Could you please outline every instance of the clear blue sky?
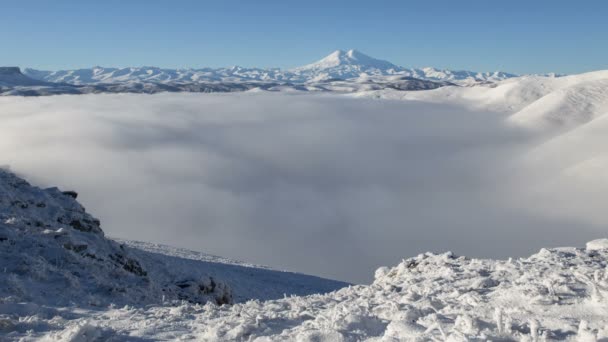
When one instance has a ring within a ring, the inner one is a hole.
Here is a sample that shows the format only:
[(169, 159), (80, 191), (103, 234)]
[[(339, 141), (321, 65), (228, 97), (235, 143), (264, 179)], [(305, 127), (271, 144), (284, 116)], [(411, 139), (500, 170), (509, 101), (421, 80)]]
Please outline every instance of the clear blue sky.
[(535, 73), (548, 72), (571, 73), (608, 68), (608, 1), (492, 1), (449, 1), (331, 1), (270, 1), (256, 0), (242, 1), (222, 0), (212, 1), (110, 0), (96, 1), (74, 0), (2, 1), (0, 8), (0, 64), (49, 69), (88, 67), (95, 65), (109, 66), (212, 67), (236, 65), (266, 67), (291, 67), (315, 61), (334, 50), (355, 48), (374, 57), (384, 59), (406, 67), (436, 66), (444, 68), (486, 71), (501, 70), (519, 73)]

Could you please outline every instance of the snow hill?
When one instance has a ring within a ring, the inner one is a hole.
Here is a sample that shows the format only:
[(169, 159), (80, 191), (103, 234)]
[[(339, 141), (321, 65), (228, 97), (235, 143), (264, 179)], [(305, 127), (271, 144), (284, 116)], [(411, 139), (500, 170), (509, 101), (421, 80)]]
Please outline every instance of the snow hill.
[(0, 169), (0, 258), (1, 262), (0, 285), (0, 313), (11, 307), (9, 303), (31, 302), (41, 305), (64, 305), (106, 306), (112, 303), (138, 305), (183, 300), (199, 303), (210, 301), (220, 304), (238, 302), (253, 298), (264, 299), (278, 298), (286, 295), (299, 295), (331, 291), (346, 285), (340, 282), (253, 266), (192, 252), (188, 254), (178, 250), (164, 251), (163, 246), (124, 241), (120, 243), (105, 237), (98, 220), (88, 214), (75, 199), (76, 192), (63, 192), (56, 188), (42, 189), (33, 186), (9, 172)]
[(503, 113), (507, 116), (510, 123), (534, 130), (566, 130), (574, 128), (598, 118), (608, 113), (608, 71), (596, 71), (587, 73), (559, 77), (531, 75), (511, 78), (491, 84), (483, 84), (471, 87), (444, 87), (430, 91), (414, 92), (399, 92), (392, 89), (384, 89), (358, 92), (352, 96), (391, 99), (411, 100), (438, 103), (447, 103), (461, 105), (475, 110), (479, 110)]
[[(608, 191), (608, 182), (605, 175), (608, 171), (608, 139), (606, 133), (608, 129), (608, 71), (604, 70), (560, 77), (544, 76), (525, 76), (513, 78), (494, 83), (469, 87), (444, 87), (427, 91), (405, 92), (388, 89), (357, 92), (349, 96), (452, 104), (497, 116), (513, 128), (528, 134), (536, 143), (517, 157), (522, 165), (522, 176), (536, 186), (528, 188), (533, 197), (534, 208), (555, 215), (566, 215), (603, 227), (605, 195)], [(563, 196), (564, 193), (580, 194), (576, 196)]]
[(257, 68), (248, 68), (236, 66), (227, 68), (175, 69), (166, 69), (150, 67), (107, 68), (98, 66), (91, 68), (71, 70), (45, 71), (25, 68), (24, 73), (31, 78), (48, 82), (77, 84), (78, 85), (107, 83), (165, 83), (169, 84), (180, 83), (206, 83), (221, 82), (226, 83), (243, 82), (290, 83), (300, 84), (313, 83), (334, 79), (356, 79), (360, 77), (392, 75), (415, 78), (422, 80), (466, 84), (472, 84), (497, 81), (516, 76), (517, 75), (501, 72), (479, 72), (442, 70), (434, 68), (410, 69), (398, 66), (386, 61), (370, 57), (356, 50), (343, 51), (337, 50), (315, 63), (287, 70), (276, 68), (263, 69)]

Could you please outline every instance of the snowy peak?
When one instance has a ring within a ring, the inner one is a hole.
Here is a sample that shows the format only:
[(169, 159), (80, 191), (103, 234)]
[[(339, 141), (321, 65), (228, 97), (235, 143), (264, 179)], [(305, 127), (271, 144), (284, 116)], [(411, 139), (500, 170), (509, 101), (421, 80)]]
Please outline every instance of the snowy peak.
[(337, 50), (317, 62), (293, 69), (295, 71), (319, 70), (328, 69), (345, 66), (358, 67), (361, 69), (367, 69), (371, 68), (378, 69), (401, 69), (390, 62), (374, 58), (364, 54), (357, 50), (352, 49), (347, 51)]

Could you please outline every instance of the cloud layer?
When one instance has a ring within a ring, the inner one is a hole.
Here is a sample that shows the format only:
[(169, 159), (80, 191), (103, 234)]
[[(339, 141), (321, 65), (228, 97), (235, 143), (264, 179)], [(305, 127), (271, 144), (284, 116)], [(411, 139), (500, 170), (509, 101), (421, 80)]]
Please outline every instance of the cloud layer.
[(450, 250), (470, 256), (499, 257), (524, 255), (543, 246), (579, 244), (594, 236), (593, 224), (535, 211), (533, 205), (522, 205), (523, 193), (535, 182), (518, 169), (518, 156), (537, 142), (531, 136), (503, 125), (500, 117), (446, 105), (354, 99), (335, 96), (239, 93), (233, 94), (86, 95), (31, 98), (0, 98), (0, 164), (7, 164), (36, 183), (76, 189), (87, 209), (100, 218), (104, 229), (109, 236), (166, 243), (286, 269), (357, 282), (369, 281), (376, 266), (390, 265), (421, 252)]

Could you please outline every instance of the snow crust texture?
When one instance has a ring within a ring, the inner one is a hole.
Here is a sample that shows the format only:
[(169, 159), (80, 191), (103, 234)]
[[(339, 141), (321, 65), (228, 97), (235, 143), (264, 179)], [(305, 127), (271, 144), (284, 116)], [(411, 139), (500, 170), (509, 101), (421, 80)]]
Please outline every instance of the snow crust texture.
[[(141, 340), (254, 341), (544, 341), (558, 340), (579, 341), (605, 341), (608, 337), (608, 250), (594, 243), (591, 249), (569, 248), (544, 249), (528, 258), (501, 261), (474, 259), (456, 256), (451, 253), (437, 254), (427, 253), (405, 260), (395, 267), (377, 269), (375, 281), (370, 285), (351, 286), (331, 293), (266, 301), (252, 300), (241, 304), (218, 306), (210, 302), (204, 305), (185, 303), (180, 305), (110, 308), (104, 311), (80, 310), (78, 315), (72, 310), (43, 313), (45, 309), (37, 307), (30, 308), (30, 314), (21, 322), (34, 322), (60, 328), (43, 336), (49, 341)], [(5, 325), (24, 324), (5, 319)]]

